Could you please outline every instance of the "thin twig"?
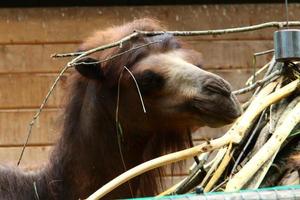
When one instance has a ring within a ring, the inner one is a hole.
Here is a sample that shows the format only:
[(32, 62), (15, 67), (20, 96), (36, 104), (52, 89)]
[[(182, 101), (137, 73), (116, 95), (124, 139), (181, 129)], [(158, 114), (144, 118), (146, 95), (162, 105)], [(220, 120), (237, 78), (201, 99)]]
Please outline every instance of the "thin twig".
[[(210, 35), (217, 35), (235, 33), (252, 31), (261, 29), (274, 27), (275, 28), (281, 28), (287, 25), (287, 23), (288, 22), (269, 22), (265, 23), (249, 26), (235, 28), (221, 29), (213, 30), (193, 31), (139, 31), (137, 30), (136, 32), (143, 35), (149, 36), (160, 35), (165, 33), (174, 35), (175, 36), (191, 36)], [(290, 26), (298, 26), (300, 25), (300, 21), (290, 21), (288, 24)]]
[[(255, 76), (257, 76), (265, 70), (267, 69), (270, 64), (270, 62), (268, 63), (259, 69), (255, 74)], [(252, 84), (254, 77), (254, 75), (252, 75), (246, 82), (245, 84), (246, 86)]]
[[(123, 75), (123, 73), (125, 68), (123, 68), (120, 73), (118, 81), (117, 96), (116, 109), (115, 114), (116, 130), (117, 134), (118, 148), (121, 160), (124, 170), (125, 171), (127, 171), (127, 167), (125, 161), (123, 152), (122, 147), (122, 138), (123, 140), (122, 128), (119, 122), (119, 111), (120, 93), (121, 82)], [(126, 183), (128, 183), (128, 185), (132, 198), (134, 197), (132, 188), (130, 180)]]
[(276, 71), (269, 75), (263, 79), (258, 81), (247, 87), (243, 88), (239, 90), (234, 91), (233, 94), (238, 95), (243, 94), (249, 92), (269, 81), (273, 78), (280, 75), (282, 72), (282, 70), (276, 70)]
[(274, 51), (274, 49), (269, 49), (271, 50), (268, 50), (260, 52), (254, 53), (254, 56), (261, 56), (267, 54), (275, 52)]
[[(118, 46), (122, 46), (123, 43), (132, 39), (138, 36), (138, 35), (151, 36), (165, 34), (165, 33), (174, 35), (175, 36), (192, 36), (215, 35), (219, 35), (233, 33), (245, 32), (263, 29), (266, 28), (281, 28), (287, 25), (287, 22), (269, 22), (265, 23), (249, 26), (235, 28), (221, 29), (212, 30), (190, 31), (141, 31), (137, 30), (129, 35), (115, 42), (98, 47), (81, 53), (82, 52), (76, 53), (54, 54), (53, 56), (58, 58), (61, 57), (66, 57), (79, 56), (70, 61), (68, 65), (71, 65), (79, 60), (83, 57), (93, 53)], [(288, 24), (290, 26), (300, 26), (300, 21), (290, 21)], [(57, 56), (60, 55), (62, 56)]]
[(213, 192), (217, 190), (221, 187), (226, 183), (228, 182), (229, 178), (227, 178), (218, 185), (213, 188), (210, 192)]
[(200, 187), (204, 188), (205, 185), (211, 176), (218, 166), (219, 164), (222, 160), (224, 156), (225, 155), (228, 148), (227, 146), (225, 147), (224, 147), (218, 150), (218, 152), (214, 159), (214, 160), (211, 167), (206, 174), (206, 176), (205, 176), (200, 184)]
[(82, 54), (83, 53), (85, 52), (83, 51), (79, 52), (75, 52), (67, 53), (58, 54), (60, 53), (51, 54), (50, 58), (51, 57), (52, 58), (56, 58), (71, 57), (78, 56)]
[(68, 68), (69, 70), (69, 66), (65, 65), (67, 66), (64, 66), (62, 70), (61, 70), (59, 74), (56, 78), (49, 90), (42, 103), (34, 116), (32, 120), (29, 124), (29, 128), (26, 140), (22, 148), (22, 150), (19, 157), (17, 164), (18, 167), (20, 163), (24, 153), (24, 151), (26, 147), (32, 132), (33, 125), (40, 115), (44, 107), (53, 91), (57, 84), (60, 79), (67, 70)]
[(128, 72), (131, 76), (135, 83), (139, 96), (143, 110), (144, 113), (146, 113), (146, 110), (142, 96), (140, 91), (139, 86), (134, 76), (130, 70), (125, 66), (124, 67)]
[(201, 160), (194, 170), (189, 175), (176, 189), (174, 192), (176, 194), (183, 194), (189, 191), (194, 187), (198, 185), (204, 177), (206, 173), (204, 169), (204, 163), (206, 162), (205, 160)]
[(264, 52), (258, 52), (253, 54), (253, 72), (252, 79), (255, 83), (256, 79), (256, 75), (257, 75), (256, 69), (257, 57), (263, 55), (273, 52), (274, 52), (274, 49), (270, 49), (272, 50), (262, 51)]
[(109, 61), (123, 55), (127, 53), (129, 53), (138, 49), (154, 44), (161, 42), (161, 40), (159, 40), (157, 41), (151, 42), (141, 45), (135, 47), (125, 51), (111, 56), (105, 59), (100, 61), (90, 62), (77, 62), (72, 64), (72, 66), (83, 65), (102, 64), (101, 63)]
[(82, 58), (93, 53), (104, 50), (110, 48), (118, 46), (122, 46), (124, 42), (128, 41), (138, 36), (138, 33), (136, 32), (133, 33), (115, 42), (98, 47), (88, 50), (76, 57), (72, 60), (69, 62), (68, 62), (67, 66), (71, 66)]
[(215, 184), (219, 179), (224, 172), (232, 158), (233, 154), (234, 154), (235, 148), (232, 148), (232, 144), (231, 142), (228, 146), (228, 148), (225, 155), (224, 156), (222, 160), (217, 168), (215, 172), (205, 187), (204, 190), (205, 193), (210, 191)]
[(234, 166), (233, 167), (229, 176), (229, 179), (231, 179), (234, 174), (234, 173), (236, 169), (236, 168), (240, 162), (240, 161), (246, 150), (250, 144), (252, 140), (261, 126), (262, 121), (263, 121), (265, 115), (265, 111), (263, 111), (254, 129), (243, 148), (235, 162)]
[(33, 185), (34, 189), (35, 197), (36, 200), (40, 200), (37, 189), (36, 183), (34, 180)]

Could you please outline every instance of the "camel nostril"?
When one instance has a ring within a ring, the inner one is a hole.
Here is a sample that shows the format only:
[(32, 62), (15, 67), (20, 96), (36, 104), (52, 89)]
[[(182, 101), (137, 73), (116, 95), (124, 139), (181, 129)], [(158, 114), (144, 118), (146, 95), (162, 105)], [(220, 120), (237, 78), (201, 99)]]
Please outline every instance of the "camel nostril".
[(214, 93), (221, 94), (221, 95), (229, 97), (231, 94), (231, 89), (229, 84), (222, 79), (212, 79), (208, 81), (203, 85), (203, 87), (204, 89)]

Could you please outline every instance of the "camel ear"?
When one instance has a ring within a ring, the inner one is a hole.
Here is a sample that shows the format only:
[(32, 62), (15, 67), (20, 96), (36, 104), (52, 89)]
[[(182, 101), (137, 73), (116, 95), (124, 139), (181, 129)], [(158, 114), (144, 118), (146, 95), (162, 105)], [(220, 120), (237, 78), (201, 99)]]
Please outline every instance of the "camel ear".
[(97, 63), (99, 61), (93, 58), (87, 57), (83, 59), (78, 62), (83, 63), (75, 66), (76, 70), (83, 76), (90, 79), (95, 79), (99, 80), (99, 79), (103, 78), (103, 72), (101, 68), (101, 64)]

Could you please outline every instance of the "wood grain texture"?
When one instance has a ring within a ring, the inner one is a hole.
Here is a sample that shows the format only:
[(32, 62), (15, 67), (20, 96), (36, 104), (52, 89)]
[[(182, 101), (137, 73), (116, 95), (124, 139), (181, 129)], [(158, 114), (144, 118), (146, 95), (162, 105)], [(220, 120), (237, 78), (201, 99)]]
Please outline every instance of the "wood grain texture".
[[(273, 41), (269, 40), (260, 41), (258, 40), (248, 41), (250, 40), (243, 40), (235, 41), (237, 40), (215, 41), (197, 41), (196, 39), (188, 42), (195, 49), (203, 54), (204, 63), (204, 67), (211, 69), (230, 69), (245, 68), (252, 69), (253, 65), (253, 54), (259, 52), (268, 50), (273, 48)], [(256, 66), (260, 67), (264, 65), (271, 60), (273, 54), (268, 54), (262, 56), (256, 57)]]
[[(31, 109), (23, 110), (4, 110), (0, 111), (0, 147), (7, 146), (22, 146), (27, 136), (29, 123), (32, 119), (32, 118), (36, 110)], [(41, 145), (54, 143), (59, 135), (59, 128), (60, 111), (57, 109), (45, 109), (38, 120), (33, 128), (31, 136), (29, 141), (29, 145)]]
[[(54, 53), (74, 52), (78, 46), (78, 44), (48, 44), (42, 45), (0, 45), (0, 74), (6, 73), (54, 73), (59, 71), (71, 58), (67, 58), (53, 59), (49, 56)], [(273, 42), (269, 40), (261, 41), (237, 41), (233, 40), (219, 41), (207, 41), (194, 39), (196, 40), (186, 40), (191, 47), (203, 54), (204, 66), (210, 69), (217, 69), (250, 68), (253, 66), (253, 53), (263, 51), (273, 48)], [(257, 58), (257, 66), (262, 66), (269, 60), (272, 54), (271, 54)]]
[(51, 54), (62, 52), (72, 52), (76, 51), (78, 44), (54, 44), (48, 45), (41, 44), (37, 45), (0, 45), (0, 74), (3, 73), (41, 73), (56, 72), (60, 71), (63, 66), (68, 62), (69, 58), (65, 58), (55, 59), (50, 58)]
[[(233, 5), (227, 4), (225, 5), (191, 5), (175, 6), (177, 5), (161, 6), (99, 7), (63, 8), (28, 8), (1, 9), (0, 18), (0, 43), (41, 43), (62, 42), (79, 41), (86, 37), (90, 32), (96, 29), (103, 28), (124, 23), (137, 18), (146, 17), (156, 18), (162, 21), (167, 25), (169, 30), (193, 30), (216, 29), (244, 26), (271, 21), (280, 21), (285, 20), (284, 7), (280, 4), (249, 4)], [(273, 28), (268, 30), (246, 33), (233, 34), (225, 36), (209, 36), (200, 38), (213, 39), (272, 39)], [(300, 4), (293, 4), (289, 9), (289, 20), (295, 20), (300, 18), (299, 8)]]
[[(40, 146), (36, 147), (27, 147), (25, 151), (21, 162), (20, 167), (27, 169), (35, 169), (40, 167), (46, 163), (48, 159), (50, 151), (51, 151), (52, 147), (50, 146)], [(1, 147), (0, 150), (0, 165), (3, 165), (16, 166), (21, 150), (21, 147)]]
[[(7, 109), (30, 108), (34, 108), (39, 107), (48, 91), (51, 85), (56, 77), (56, 74), (10, 74), (6, 75), (0, 75), (0, 109)], [(62, 104), (64, 94), (63, 90), (66, 78), (62, 77), (61, 81), (60, 81), (52, 94), (46, 107), (57, 107)]]

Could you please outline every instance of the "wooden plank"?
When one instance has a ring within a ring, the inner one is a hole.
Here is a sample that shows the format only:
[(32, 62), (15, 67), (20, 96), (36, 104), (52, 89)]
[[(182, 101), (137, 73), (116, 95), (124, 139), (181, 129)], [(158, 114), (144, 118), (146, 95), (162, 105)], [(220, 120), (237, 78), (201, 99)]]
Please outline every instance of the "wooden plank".
[[(273, 48), (273, 41), (269, 40), (261, 41), (256, 40), (252, 41), (217, 41), (205, 41), (201, 40), (201, 41), (195, 39), (195, 40), (187, 42), (195, 49), (203, 54), (204, 67), (212, 69), (222, 69), (227, 68), (225, 69), (244, 68), (253, 68), (253, 54), (259, 52), (265, 51)], [(264, 65), (271, 60), (273, 54), (268, 54), (262, 56), (256, 57), (256, 66), (260, 67)]]
[[(0, 146), (22, 146), (24, 143), (27, 136), (29, 123), (32, 119), (36, 111), (31, 109), (26, 110), (16, 110), (0, 111)], [(45, 109), (36, 123), (33, 127), (31, 136), (29, 141), (29, 145), (38, 145), (45, 144), (54, 143), (59, 135), (59, 131), (58, 128), (60, 112), (56, 109)]]
[[(0, 18), (0, 43), (33, 43), (77, 41), (83, 39), (91, 32), (96, 29), (101, 29), (133, 20), (134, 19), (149, 16), (160, 20), (167, 24), (170, 30), (193, 30), (216, 29), (243, 26), (270, 21), (276, 21), (285, 20), (285, 12), (284, 7), (280, 4), (239, 4), (232, 5), (228, 4), (226, 5), (186, 5), (178, 6), (174, 5), (156, 6), (133, 6), (111, 7), (50, 8), (13, 8), (1, 9)], [(212, 39), (221, 38), (242, 39), (240, 38), (254, 39), (272, 39), (272, 30), (260, 31), (249, 33), (232, 34), (227, 36), (214, 36), (205, 37)], [(299, 8), (300, 4), (293, 4), (289, 9), (289, 20), (296, 20), (300, 18)]]
[[(0, 76), (0, 108), (10, 109), (19, 108), (29, 108), (38, 107), (41, 103), (46, 95), (56, 76), (55, 74), (9, 74)], [(56, 107), (61, 105), (63, 97), (64, 92), (62, 91), (67, 77), (62, 77), (61, 81), (57, 85), (48, 101), (47, 107)]]
[[(28, 169), (32, 169), (37, 168), (41, 166), (47, 162), (50, 153), (52, 148), (51, 146), (39, 146), (37, 147), (27, 147), (25, 150), (20, 166), (23, 168)], [(0, 150), (0, 164), (3, 165), (3, 164), (7, 165), (16, 166), (21, 151), (21, 147), (1, 147)]]
[(40, 45), (0, 45), (0, 73), (5, 73), (28, 72), (35, 72), (33, 73), (42, 72), (56, 72), (60, 71), (63, 66), (71, 59), (67, 58), (54, 59), (50, 58), (51, 54), (62, 52), (74, 52), (79, 44), (60, 44), (44, 45)]
[[(78, 45), (79, 44), (49, 44), (47, 45), (0, 45), (0, 73), (17, 73), (21, 72), (24, 73), (32, 72), (36, 73), (47, 72), (58, 72), (71, 58), (57, 59), (51, 59), (50, 55), (54, 53), (70, 52), (74, 52)], [(252, 68), (253, 53), (267, 50), (273, 48), (273, 42), (268, 40), (264, 41), (216, 41), (194, 40), (189, 40), (188, 44), (197, 51), (202, 52), (204, 60), (204, 67), (215, 69), (230, 68)], [(262, 56), (257, 59), (257, 66), (261, 66), (270, 60), (272, 55), (270, 54), (266, 56)]]

